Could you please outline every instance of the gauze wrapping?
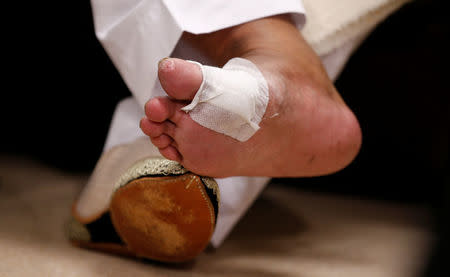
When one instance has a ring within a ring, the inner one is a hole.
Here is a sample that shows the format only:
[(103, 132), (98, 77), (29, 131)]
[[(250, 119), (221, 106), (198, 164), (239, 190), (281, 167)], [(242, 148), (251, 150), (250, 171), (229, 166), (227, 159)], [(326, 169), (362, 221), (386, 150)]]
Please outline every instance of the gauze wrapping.
[(233, 58), (222, 68), (201, 65), (196, 62), (192, 62), (199, 65), (203, 74), (203, 80), (200, 87), (191, 103), (181, 109), (188, 113), (192, 119), (202, 126), (217, 132), (227, 135), (240, 141), (247, 141), (259, 128), (259, 124), (263, 117), (269, 100), (269, 94), (267, 82), (262, 74), (256, 66), (248, 60), (241, 58)]

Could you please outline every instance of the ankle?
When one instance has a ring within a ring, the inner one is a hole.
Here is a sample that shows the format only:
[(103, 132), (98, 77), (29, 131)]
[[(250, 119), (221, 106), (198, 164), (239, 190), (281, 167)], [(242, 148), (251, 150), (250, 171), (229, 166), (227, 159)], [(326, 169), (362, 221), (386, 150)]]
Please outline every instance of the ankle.
[(219, 66), (223, 66), (230, 58), (247, 56), (253, 53), (258, 54), (264, 53), (265, 50), (272, 50), (276, 49), (284, 53), (287, 51), (292, 52), (289, 48), (292, 48), (293, 43), (300, 34), (288, 16), (284, 15), (278, 15), (256, 20), (207, 34), (196, 35), (189, 33), (184, 33), (182, 39), (191, 44), (199, 50)]

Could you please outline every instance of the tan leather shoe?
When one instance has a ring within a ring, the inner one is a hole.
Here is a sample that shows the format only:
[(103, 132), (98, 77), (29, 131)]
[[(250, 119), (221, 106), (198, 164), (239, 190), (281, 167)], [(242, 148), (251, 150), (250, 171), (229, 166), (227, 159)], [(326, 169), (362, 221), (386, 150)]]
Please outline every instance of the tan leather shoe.
[(67, 226), (67, 230), (70, 241), (77, 246), (104, 251), (117, 254), (141, 257), (164, 262), (185, 262), (193, 259), (205, 249), (209, 242), (214, 230), (218, 209), (219, 194), (216, 182), (211, 178), (199, 176), (189, 172), (177, 163), (163, 159), (153, 158), (138, 162), (133, 166), (120, 178), (112, 195), (108, 211), (106, 211), (99, 217), (87, 222), (73, 208), (72, 213), (73, 218)]

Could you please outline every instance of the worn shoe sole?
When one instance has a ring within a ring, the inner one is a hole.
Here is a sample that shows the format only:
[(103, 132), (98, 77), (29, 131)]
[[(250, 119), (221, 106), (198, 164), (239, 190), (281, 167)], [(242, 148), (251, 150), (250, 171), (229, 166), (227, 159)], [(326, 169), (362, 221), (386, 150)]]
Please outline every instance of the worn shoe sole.
[[(178, 175), (166, 176), (149, 176), (144, 173), (140, 172), (141, 177), (132, 176), (126, 177), (131, 180), (118, 185), (112, 196), (109, 209), (101, 218), (95, 220), (91, 223), (83, 224), (78, 220), (72, 220), (68, 238), (76, 245), (80, 247), (99, 250), (115, 254), (140, 257), (165, 262), (185, 262), (193, 259), (201, 253), (207, 246), (214, 231), (217, 213), (218, 192), (214, 180), (187, 172)], [(109, 222), (99, 224), (100, 221)]]
[(117, 190), (114, 194), (111, 202), (110, 211), (112, 221), (118, 234), (132, 252), (139, 256), (166, 262), (180, 262), (192, 259), (205, 249), (214, 231), (215, 221), (214, 208), (206, 192), (203, 184), (199, 176), (190, 173), (179, 176), (163, 177), (146, 177), (135, 180)]

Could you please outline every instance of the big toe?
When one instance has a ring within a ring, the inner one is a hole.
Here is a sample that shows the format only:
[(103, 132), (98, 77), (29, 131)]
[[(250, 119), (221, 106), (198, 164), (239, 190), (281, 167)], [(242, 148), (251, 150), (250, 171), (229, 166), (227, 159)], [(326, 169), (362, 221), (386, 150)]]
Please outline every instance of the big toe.
[(201, 68), (196, 64), (181, 59), (173, 58), (167, 58), (162, 60), (161, 60), (158, 66), (158, 75), (161, 85), (168, 95), (179, 100), (191, 100), (193, 99), (203, 80)]

